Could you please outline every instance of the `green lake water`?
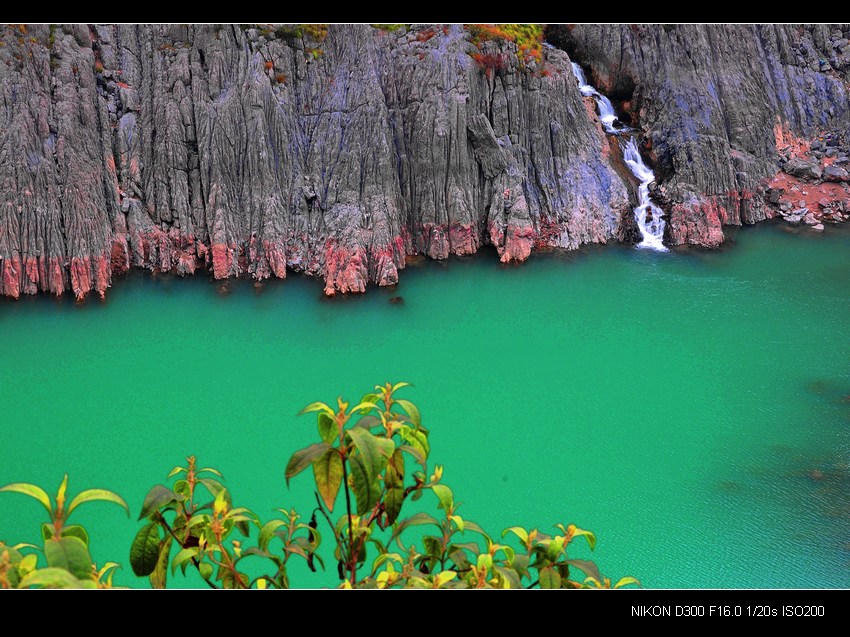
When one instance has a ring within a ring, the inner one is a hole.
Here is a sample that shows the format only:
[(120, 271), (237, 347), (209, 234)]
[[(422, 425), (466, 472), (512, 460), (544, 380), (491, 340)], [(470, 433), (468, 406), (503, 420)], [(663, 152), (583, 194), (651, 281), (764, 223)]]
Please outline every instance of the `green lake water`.
[[(765, 224), (741, 231), (723, 251), (662, 254), (613, 246), (535, 257), (521, 266), (505, 267), (486, 249), (474, 259), (422, 263), (403, 271), (398, 289), (325, 300), (320, 281), (294, 275), (255, 291), (250, 281), (231, 282), (228, 296), (204, 275), (183, 279), (136, 273), (116, 282), (105, 303), (39, 298), (0, 302), (0, 408), (2, 451), (0, 482), (28, 481), (54, 489), (67, 471), (72, 492), (99, 485), (122, 493), (136, 515), (145, 493), (189, 453), (223, 472), (236, 500), (268, 518), (276, 506), (312, 509), (309, 472), (285, 486), (283, 470), (291, 451), (314, 441), (315, 420), (295, 415), (306, 403), (343, 395), (355, 401), (377, 382), (406, 380), (417, 386), (402, 391), (418, 405), (431, 434), (433, 462), (445, 465), (444, 479), (464, 503), (460, 513), (494, 531), (508, 526), (571, 523), (596, 531), (599, 541), (593, 556), (608, 576), (635, 575), (648, 587), (850, 587), (850, 237), (850, 228), (828, 228), (822, 236), (792, 234)], [(90, 529), (95, 560), (123, 562), (117, 583), (143, 585), (129, 570), (128, 547), (139, 525), (114, 506), (94, 503), (73, 515)], [(35, 541), (44, 513), (36, 502), (15, 494), (0, 494), (0, 540)], [(329, 575), (298, 574), (297, 584), (310, 587), (333, 584), (335, 567)], [(389, 304), (391, 294), (402, 295), (403, 304)]]

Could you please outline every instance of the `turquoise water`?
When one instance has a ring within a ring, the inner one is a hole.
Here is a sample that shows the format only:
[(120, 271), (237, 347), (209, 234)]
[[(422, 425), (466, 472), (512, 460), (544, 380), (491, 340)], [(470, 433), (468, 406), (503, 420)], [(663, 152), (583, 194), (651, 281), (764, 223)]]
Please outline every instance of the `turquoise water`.
[[(115, 489), (130, 502), (135, 516), (147, 489), (190, 453), (224, 472), (235, 499), (268, 518), (276, 505), (311, 509), (310, 475), (299, 476), (287, 491), (282, 472), (291, 451), (314, 441), (314, 420), (294, 416), (308, 401), (358, 397), (377, 382), (407, 380), (417, 385), (407, 391), (432, 433), (432, 461), (445, 465), (445, 480), (464, 503), (461, 514), (489, 528), (574, 522), (600, 537), (594, 557), (608, 576), (635, 575), (649, 587), (849, 587), (850, 576), (850, 231), (829, 227), (823, 236), (791, 235), (774, 225), (739, 231), (733, 245), (721, 251), (661, 254), (618, 247), (536, 256), (523, 266), (505, 267), (487, 250), (474, 259), (409, 266), (395, 292), (373, 288), (364, 296), (323, 299), (319, 281), (294, 275), (255, 291), (250, 281), (230, 282), (226, 297), (206, 276), (183, 279), (137, 273), (117, 282), (104, 303), (39, 298), (0, 302), (2, 439), (0, 482), (29, 481), (55, 488), (67, 470), (73, 491), (96, 486)], [(95, 504), (74, 514), (91, 532), (95, 560), (124, 562), (117, 582), (138, 585), (128, 566), (127, 549), (139, 525), (110, 504)], [(34, 541), (42, 515), (35, 501), (0, 493), (0, 540)], [(334, 581), (307, 573), (297, 583), (315, 587)], [(403, 295), (404, 304), (388, 304), (391, 294)]]

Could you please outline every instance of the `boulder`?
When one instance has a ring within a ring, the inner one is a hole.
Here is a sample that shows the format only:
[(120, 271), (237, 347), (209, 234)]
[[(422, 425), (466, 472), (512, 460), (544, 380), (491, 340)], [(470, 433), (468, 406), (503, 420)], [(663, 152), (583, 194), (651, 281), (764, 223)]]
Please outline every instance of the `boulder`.
[(847, 170), (840, 166), (832, 165), (824, 167), (823, 176), (826, 181), (835, 182), (847, 182), (850, 178), (850, 174)]
[(823, 171), (820, 165), (816, 160), (812, 159), (793, 158), (787, 162), (784, 167), (785, 172), (796, 177), (804, 179), (819, 179), (823, 176)]

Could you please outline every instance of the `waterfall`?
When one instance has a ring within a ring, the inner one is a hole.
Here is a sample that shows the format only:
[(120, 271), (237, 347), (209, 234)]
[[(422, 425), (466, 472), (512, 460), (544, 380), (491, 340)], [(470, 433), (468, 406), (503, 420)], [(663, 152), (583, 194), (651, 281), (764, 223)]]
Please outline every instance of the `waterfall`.
[[(623, 160), (640, 183), (638, 194), (638, 204), (634, 209), (634, 215), (643, 239), (636, 247), (653, 249), (659, 251), (668, 251), (663, 244), (664, 227), (663, 211), (649, 199), (649, 186), (655, 179), (653, 171), (644, 163), (634, 138), (630, 136), (623, 150)], [(578, 87), (582, 96), (594, 98), (599, 112), (600, 121), (606, 133), (616, 135), (632, 130), (624, 127), (616, 128), (614, 124), (619, 122), (610, 100), (588, 84), (583, 69), (574, 61), (571, 68), (578, 82)]]
[(636, 247), (643, 248), (649, 248), (660, 251), (668, 251), (663, 244), (663, 238), (665, 223), (662, 216), (664, 212), (649, 199), (649, 184), (653, 182), (655, 178), (653, 172), (643, 161), (634, 138), (630, 137), (626, 144), (623, 153), (623, 158), (632, 173), (640, 182), (638, 197), (639, 201), (634, 210), (634, 215), (639, 227), (642, 237), (642, 242)]
[(584, 97), (592, 96), (596, 102), (599, 114), (600, 121), (605, 131), (610, 134), (618, 134), (627, 130), (623, 127), (617, 128), (614, 126), (614, 122), (618, 119), (615, 112), (612, 104), (608, 98), (597, 91), (587, 83), (583, 70), (577, 63), (573, 62), (572, 67), (573, 72), (579, 84), (579, 91)]

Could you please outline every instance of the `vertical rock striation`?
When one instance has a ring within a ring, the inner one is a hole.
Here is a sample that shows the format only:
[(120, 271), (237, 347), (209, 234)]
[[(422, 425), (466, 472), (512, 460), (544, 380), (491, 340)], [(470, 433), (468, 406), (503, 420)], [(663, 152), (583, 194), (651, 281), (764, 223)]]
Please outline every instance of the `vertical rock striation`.
[(668, 213), (669, 243), (717, 246), (723, 239), (723, 224), (753, 223), (777, 214), (777, 209), (765, 204), (765, 191), (800, 143), (832, 136), (831, 131), (846, 131), (850, 125), (848, 90), (850, 86), (850, 25), (578, 25), (550, 27), (547, 36), (587, 69), (600, 90), (624, 102), (646, 135)]
[(567, 53), (548, 48), (541, 63), (521, 63), (511, 42), (486, 42), (480, 46), (497, 65), (483, 66), (469, 55), (477, 50), (462, 27), (420, 27), (392, 32), (365, 26), (251, 28), (234, 25), (8, 25), (0, 34), (0, 193), (0, 293), (10, 296), (70, 290), (80, 299), (93, 289), (103, 296), (114, 275), (134, 266), (186, 274), (207, 267), (219, 278), (248, 274), (255, 278), (284, 277), (288, 268), (324, 277), (326, 293), (364, 291), (368, 284), (394, 284), (407, 256), (420, 253), (436, 258), (473, 253), (483, 244), (494, 244), (503, 260), (525, 259), (536, 246), (575, 248), (587, 242), (605, 242), (629, 233), (628, 187), (609, 162), (607, 143), (577, 93)]

